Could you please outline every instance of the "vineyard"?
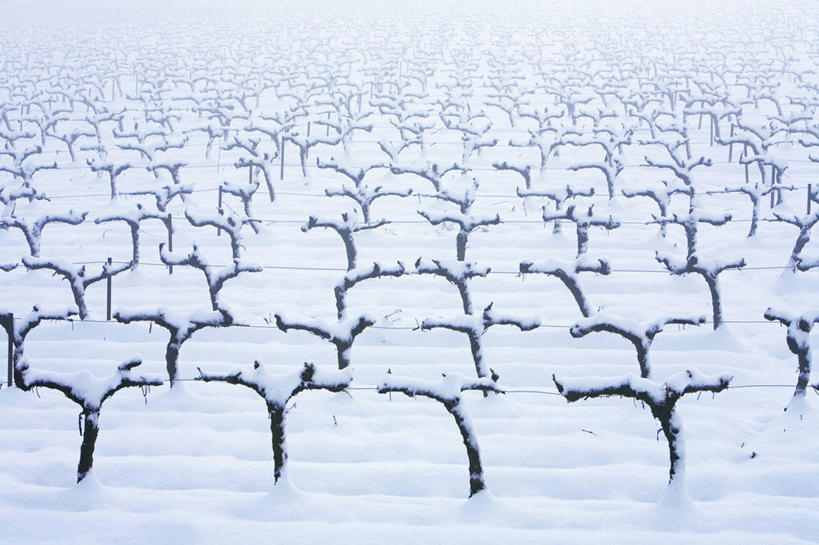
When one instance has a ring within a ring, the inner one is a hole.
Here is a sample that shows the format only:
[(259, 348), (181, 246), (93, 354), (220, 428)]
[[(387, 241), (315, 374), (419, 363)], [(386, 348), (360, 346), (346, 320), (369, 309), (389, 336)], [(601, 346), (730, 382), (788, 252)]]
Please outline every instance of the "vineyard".
[(709, 6), (515, 4), (506, 11), (420, 4), (264, 8), (247, 0), (228, 7), (204, 1), (192, 6), (7, 4), (0, 30), (0, 324), (8, 341), (7, 372), (0, 390), (0, 543), (408, 543), (777, 543), (815, 543), (819, 509), (818, 379), (810, 373), (819, 315), (819, 175), (819, 9), (794, 3)]

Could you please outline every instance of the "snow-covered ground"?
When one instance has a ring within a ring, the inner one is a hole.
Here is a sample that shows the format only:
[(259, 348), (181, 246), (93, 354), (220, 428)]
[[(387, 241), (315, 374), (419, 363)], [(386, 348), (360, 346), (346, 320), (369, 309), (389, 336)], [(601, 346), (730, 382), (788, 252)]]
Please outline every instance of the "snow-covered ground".
[[(420, 4), (264, 8), (244, 1), (234, 6), (99, 6), (89, 1), (76, 7), (8, 2), (0, 27), (0, 266), (0, 315), (15, 317), (18, 379), (58, 384), (0, 390), (0, 544), (33, 543), (650, 543), (815, 544), (819, 510), (819, 446), (815, 388), (793, 399), (799, 365), (774, 314), (793, 322), (791, 348), (809, 360), (813, 320), (819, 317), (819, 245), (809, 237), (819, 203), (819, 164), (818, 71), (819, 13), (812, 5), (672, 6), (516, 4), (503, 12), (487, 4), (453, 8)], [(669, 489), (669, 445), (649, 407), (679, 395), (671, 424), (684, 440), (680, 470)], [(275, 484), (270, 415), (285, 416), (287, 462)], [(99, 426), (92, 471), (77, 485), (81, 433)], [(776, 169), (783, 201), (772, 210), (770, 194), (760, 195), (757, 231), (751, 238), (752, 200), (768, 189)], [(705, 274), (718, 269), (722, 324), (716, 328)], [(569, 392), (619, 387), (620, 395), (567, 402), (555, 384)], [(170, 329), (177, 333), (178, 366), (171, 389), (165, 361)], [(479, 455), (485, 489), (468, 497), (479, 477), (460, 433)], [(22, 330), (36, 312), (67, 316)], [(106, 272), (111, 273), (113, 319), (106, 320)], [(777, 218), (807, 224), (805, 245), (794, 250), (799, 227)], [(665, 214), (650, 197), (632, 195), (647, 190), (669, 201)], [(635, 348), (641, 341), (650, 354), (641, 369)], [(138, 265), (134, 263), (131, 224), (138, 228)], [(372, 202), (366, 219), (360, 205), (344, 191)], [(112, 184), (105, 168), (127, 166)], [(311, 146), (302, 169), (297, 145)], [(663, 325), (670, 318), (704, 323)], [(245, 209), (240, 193), (256, 191)], [(106, 399), (106, 391), (134, 381)]]

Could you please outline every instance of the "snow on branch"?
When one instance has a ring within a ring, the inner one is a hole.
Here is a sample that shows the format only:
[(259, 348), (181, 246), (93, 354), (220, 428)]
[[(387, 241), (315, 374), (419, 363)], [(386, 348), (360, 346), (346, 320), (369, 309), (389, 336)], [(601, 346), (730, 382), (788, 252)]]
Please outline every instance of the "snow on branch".
[(634, 398), (644, 402), (648, 405), (660, 407), (669, 403), (674, 403), (685, 394), (708, 391), (719, 392), (727, 388), (732, 379), (731, 375), (705, 375), (695, 370), (688, 370), (671, 376), (663, 383), (631, 374), (613, 378), (609, 377), (558, 379), (553, 376), (553, 380), (559, 392), (570, 402), (598, 397), (617, 396)]
[(434, 163), (427, 162), (426, 164), (420, 167), (395, 165), (390, 168), (391, 172), (396, 175), (405, 174), (413, 174), (422, 178), (431, 183), (436, 192), (440, 191), (442, 187), (441, 183), (444, 176), (450, 172), (455, 171), (465, 172), (465, 168), (454, 163), (444, 166)]
[(359, 206), (361, 210), (363, 220), (369, 224), (371, 221), (371, 207), (373, 202), (377, 199), (388, 196), (406, 197), (412, 194), (412, 189), (398, 190), (385, 190), (382, 185), (372, 188), (366, 184), (355, 189), (345, 186), (339, 190), (329, 189), (324, 190), (327, 196), (343, 196), (353, 199)]
[(329, 137), (313, 136), (309, 137), (300, 135), (298, 131), (293, 130), (287, 132), (283, 135), (283, 139), (292, 143), (298, 147), (302, 175), (306, 177), (307, 173), (306, 166), (310, 149), (320, 144), (333, 146), (342, 141), (340, 136)]
[(659, 251), (655, 251), (655, 259), (660, 263), (673, 275), (679, 275), (691, 273), (700, 275), (704, 280), (709, 290), (711, 302), (713, 327), (717, 329), (722, 323), (722, 317), (721, 294), (718, 281), (718, 275), (727, 270), (744, 268), (746, 264), (744, 258), (731, 260), (702, 258), (698, 253), (698, 236), (700, 223), (706, 223), (717, 226), (723, 225), (732, 219), (730, 214), (707, 213), (698, 208), (696, 196), (692, 194), (688, 214), (674, 214), (669, 218), (655, 218), (651, 223), (664, 223), (680, 225), (684, 230), (686, 237), (687, 252), (685, 258), (679, 258)]
[(275, 318), (277, 327), (282, 331), (286, 332), (291, 329), (306, 331), (335, 345), (337, 352), (338, 369), (346, 369), (350, 364), (350, 352), (355, 339), (359, 335), (367, 328), (375, 324), (376, 320), (371, 314), (362, 314), (356, 317), (340, 319), (334, 324), (321, 319), (311, 319), (305, 318), (297, 319), (277, 312)]
[(437, 259), (428, 260), (423, 258), (418, 258), (415, 263), (415, 270), (417, 274), (428, 274), (442, 277), (452, 284), (458, 289), (462, 302), (463, 309), (465, 314), (472, 314), (472, 303), (470, 294), (468, 288), (468, 280), (475, 277), (485, 277), (490, 273), (490, 268), (485, 266), (480, 266), (473, 262), (457, 261)]
[(174, 198), (178, 196), (184, 203), (187, 196), (193, 193), (194, 188), (193, 184), (166, 184), (153, 188), (130, 191), (124, 194), (131, 195), (149, 195), (155, 198), (157, 209), (162, 212), (166, 212), (168, 206)]
[(134, 167), (133, 164), (125, 162), (118, 163), (104, 162), (97, 160), (87, 159), (86, 162), (92, 171), (93, 172), (104, 172), (108, 174), (110, 186), (111, 200), (114, 200), (118, 194), (118, 190), (116, 181), (118, 176), (128, 169)]
[(252, 168), (248, 181), (243, 183), (235, 182), (223, 181), (220, 187), (223, 193), (229, 194), (238, 197), (242, 203), (244, 213), (247, 218), (246, 223), (249, 223), (254, 232), (258, 234), (260, 230), (258, 225), (259, 221), (251, 219), (255, 216), (252, 211), (252, 200), (259, 187), (259, 182), (258, 176), (254, 178)]
[(752, 212), (750, 226), (747, 238), (753, 237), (756, 233), (759, 221), (760, 204), (763, 197), (771, 193), (776, 188), (770, 187), (764, 188), (759, 182), (752, 185), (740, 185), (732, 187), (726, 187), (720, 190), (706, 192), (709, 194), (726, 193), (724, 194), (737, 193), (743, 194), (751, 200)]
[(413, 144), (415, 142), (409, 141), (404, 141), (396, 143), (379, 140), (377, 143), (380, 149), (389, 157), (390, 163), (390, 168), (398, 162), (399, 158), (399, 154)]
[(300, 228), (304, 233), (315, 228), (328, 228), (333, 230), (340, 236), (345, 247), (347, 262), (347, 271), (356, 269), (357, 250), (353, 236), (356, 233), (365, 230), (375, 229), (389, 223), (388, 221), (383, 219), (372, 223), (360, 223), (353, 220), (347, 212), (341, 213), (341, 221), (327, 218), (319, 218), (315, 216), (310, 216), (307, 223)]
[(812, 228), (819, 222), (819, 210), (804, 216), (786, 215), (775, 209), (774, 214), (777, 220), (794, 226), (798, 228), (799, 232), (793, 246), (787, 267), (797, 270), (805, 271), (816, 265), (803, 259), (802, 252), (809, 242)]
[[(815, 324), (819, 322), (819, 309), (815, 309), (798, 314), (769, 307), (764, 314), (764, 318), (771, 321), (776, 321), (787, 327), (786, 337), (788, 349), (797, 356), (798, 364), (798, 378), (791, 403), (804, 401), (806, 391), (810, 378), (812, 359), (810, 340), (810, 334)], [(791, 404), (785, 410), (787, 411)]]
[(164, 264), (177, 266), (186, 265), (198, 269), (204, 274), (208, 287), (212, 307), (214, 311), (221, 309), (219, 294), (226, 281), (235, 278), (240, 274), (246, 272), (260, 272), (264, 269), (259, 265), (246, 263), (235, 257), (230, 265), (219, 268), (210, 264), (195, 245), (190, 253), (184, 256), (174, 255), (167, 251), (164, 243), (160, 243), (160, 259)]
[(500, 218), (496, 213), (494, 216), (459, 213), (441, 213), (419, 209), (418, 213), (432, 224), (437, 225), (444, 222), (451, 222), (455, 223), (461, 227), (461, 229), (468, 232), (478, 227), (489, 225), (496, 225), (500, 223)]
[(499, 140), (495, 137), (488, 134), (488, 132), (491, 127), (491, 122), (482, 134), (471, 134), (465, 131), (461, 135), (463, 150), (461, 161), (465, 165), (474, 153), (478, 157), (482, 148), (491, 148), (498, 144)]
[[(259, 183), (259, 172), (263, 176), (267, 187), (270, 202), (275, 202), (275, 189), (273, 184), (274, 176), (272, 169), (272, 159), (267, 153), (263, 153), (261, 158), (249, 158), (241, 157), (233, 164), (237, 168), (248, 168), (249, 172), (250, 184), (258, 187)], [(257, 169), (254, 173), (254, 168)]]
[(16, 206), (17, 199), (28, 199), (29, 203), (35, 200), (41, 200), (50, 201), (46, 194), (29, 185), (27, 185), (23, 182), (6, 182), (0, 189), (0, 202), (6, 207), (2, 212), (2, 217), (13, 217)]
[(196, 211), (189, 207), (185, 211), (185, 216), (191, 224), (196, 227), (209, 226), (224, 230), (230, 239), (233, 259), (239, 259), (241, 252), (243, 236), (240, 231), (244, 225), (251, 222), (251, 219), (242, 219), (230, 214), (224, 215), (223, 211), (214, 214), (210, 214), (206, 212)]
[(600, 397), (619, 396), (639, 400), (649, 407), (653, 417), (658, 420), (668, 444), (670, 465), (669, 472), (669, 493), (685, 494), (685, 450), (682, 423), (675, 410), (676, 402), (685, 394), (707, 392), (718, 393), (727, 388), (733, 377), (726, 374), (710, 376), (691, 369), (671, 376), (663, 384), (635, 375), (627, 375), (619, 377), (558, 379), (553, 375), (553, 380), (558, 390), (569, 402)]
[(297, 372), (273, 376), (259, 361), (255, 361), (250, 370), (239, 369), (223, 374), (206, 373), (199, 369), (200, 375), (195, 379), (207, 382), (218, 381), (247, 387), (263, 398), (266, 404), (270, 423), (274, 461), (274, 485), (281, 479), (286, 477), (286, 465), (288, 456), (286, 445), (285, 423), (288, 402), (299, 393), (308, 390), (327, 390), (333, 392), (341, 392), (349, 386), (352, 380), (352, 375), (349, 369), (343, 370), (327, 370), (316, 367), (313, 363), (305, 363), (302, 369)]
[(570, 262), (563, 262), (553, 259), (536, 262), (520, 262), (519, 267), (519, 273), (523, 275), (531, 273), (553, 276), (559, 279), (570, 292), (578, 305), (581, 314), (585, 317), (591, 316), (591, 308), (586, 297), (579, 284), (579, 273), (588, 272), (604, 275), (608, 275), (612, 272), (609, 263), (601, 259), (595, 260), (583, 255)]
[(541, 325), (538, 317), (523, 317), (499, 312), (493, 309), (493, 303), (490, 303), (480, 315), (466, 314), (443, 319), (431, 318), (424, 319), (421, 324), (421, 330), (427, 330), (438, 328), (447, 329), (465, 334), (468, 338), (474, 366), (478, 377), (486, 377), (491, 371), (484, 361), (483, 352), (482, 337), (490, 327), (501, 325), (512, 325), (523, 331), (532, 331)]
[(339, 174), (346, 177), (353, 183), (356, 188), (360, 188), (367, 173), (374, 169), (385, 168), (388, 166), (381, 163), (375, 163), (362, 168), (355, 168), (346, 161), (331, 156), (329, 162), (325, 162), (320, 160), (317, 161), (317, 167), (321, 169), (327, 169), (332, 170)]
[(624, 168), (623, 164), (619, 159), (611, 158), (610, 161), (606, 161), (599, 163), (585, 163), (569, 166), (567, 170), (575, 171), (589, 169), (599, 170), (604, 176), (606, 183), (609, 199), (610, 200), (614, 198), (616, 191), (615, 187), (616, 179), (620, 174)]
[(77, 265), (66, 261), (23, 256), (22, 262), (28, 270), (52, 270), (55, 275), (60, 275), (68, 282), (81, 319), (87, 319), (89, 314), (85, 299), (85, 292), (89, 286), (104, 279), (114, 276), (130, 268), (130, 263), (118, 264), (104, 263), (99, 273), (89, 276), (85, 265)]
[(496, 171), (504, 170), (514, 172), (518, 174), (523, 178), (526, 190), (530, 190), (532, 185), (532, 172), (533, 168), (531, 165), (521, 166), (510, 163), (507, 160), (502, 162), (493, 162), (492, 166)]
[(30, 255), (36, 258), (40, 256), (41, 238), (42, 232), (45, 226), (54, 223), (63, 223), (71, 225), (78, 225), (84, 221), (88, 213), (87, 211), (77, 212), (71, 210), (66, 213), (62, 213), (46, 214), (35, 219), (11, 217), (4, 217), (0, 218), (0, 228), (7, 230), (12, 227), (20, 230), (25, 237), (29, 247)]
[[(77, 309), (66, 307), (43, 309), (38, 305), (34, 305), (31, 312), (23, 317), (15, 318), (10, 311), (0, 311), (0, 325), (6, 332), (13, 345), (12, 359), (15, 367), (24, 361), (25, 339), (32, 331), (44, 321), (55, 321), (70, 320), (77, 315)], [(22, 388), (18, 380), (20, 378), (15, 372), (14, 379), (17, 387)]]
[(78, 313), (76, 309), (71, 307), (57, 307), (44, 309), (38, 305), (34, 305), (31, 312), (24, 317), (15, 319), (15, 329), (13, 333), (14, 341), (16, 345), (22, 345), (25, 339), (30, 332), (44, 321), (65, 320), (70, 320), (72, 316), (76, 316)]
[(577, 189), (567, 184), (567, 186), (555, 188), (551, 190), (539, 189), (522, 189), (519, 187), (515, 188), (517, 196), (522, 198), (531, 197), (539, 197), (546, 198), (554, 202), (559, 210), (566, 201), (577, 196), (590, 197), (595, 195), (594, 188), (582, 189)]
[(567, 219), (575, 224), (577, 243), (577, 258), (585, 255), (588, 249), (589, 231), (590, 227), (598, 227), (607, 230), (612, 230), (620, 227), (620, 223), (610, 214), (603, 214), (599, 213), (594, 210), (594, 205), (590, 205), (584, 212), (579, 211), (575, 205), (571, 205), (562, 213), (548, 213), (545, 206), (542, 210), (542, 217), (545, 222), (563, 219)]
[(501, 220), (498, 214), (491, 216), (460, 212), (449, 212), (441, 213), (428, 210), (419, 210), (418, 213), (433, 225), (437, 225), (447, 222), (455, 223), (459, 228), (456, 238), (456, 252), (458, 261), (464, 261), (468, 238), (475, 229), (492, 225), (499, 225)]
[(146, 168), (146, 170), (153, 172), (156, 177), (161, 169), (167, 171), (170, 176), (174, 186), (179, 186), (186, 185), (181, 182), (180, 173), (180, 169), (188, 165), (186, 162), (172, 161), (166, 161), (162, 162), (152, 161)]
[(647, 165), (656, 168), (670, 170), (674, 176), (680, 180), (687, 186), (692, 186), (694, 181), (693, 174), (693, 170), (700, 166), (710, 167), (712, 163), (711, 159), (702, 156), (695, 160), (691, 160), (680, 156), (677, 151), (673, 148), (666, 146), (668, 153), (672, 160), (672, 163), (655, 161), (644, 155), (644, 159)]
[(344, 277), (334, 288), (334, 293), (336, 302), (337, 316), (340, 320), (343, 318), (346, 308), (346, 296), (348, 291), (357, 284), (366, 280), (379, 278), (394, 277), (398, 277), (408, 274), (405, 265), (399, 261), (394, 265), (375, 262), (366, 266), (360, 266), (347, 271)]
[(0, 155), (10, 155), (13, 159), (13, 166), (9, 167), (5, 166), (0, 166), (0, 171), (7, 172), (20, 179), (25, 186), (31, 186), (33, 180), (34, 174), (42, 170), (57, 169), (57, 163), (53, 161), (46, 161), (41, 154), (43, 149), (39, 146), (32, 148), (25, 148), (21, 150), (9, 149), (0, 149)]
[(580, 136), (581, 134), (577, 128), (570, 123), (565, 122), (556, 124), (552, 123), (551, 119), (558, 119), (562, 118), (562, 114), (558, 115), (560, 116), (547, 114), (548, 118), (547, 122), (543, 124), (537, 130), (528, 129), (529, 137), (521, 139), (510, 139), (509, 145), (516, 147), (536, 147), (540, 155), (540, 166), (541, 170), (546, 168), (549, 158), (553, 153), (556, 157), (559, 152), (558, 147), (563, 145), (567, 136), (572, 135)]
[(651, 378), (651, 369), (649, 357), (649, 350), (656, 335), (663, 331), (664, 326), (672, 324), (683, 325), (699, 325), (706, 322), (705, 315), (693, 318), (664, 317), (649, 323), (640, 323), (634, 320), (599, 312), (592, 316), (576, 322), (570, 329), (570, 334), (577, 339), (593, 332), (605, 331), (621, 336), (633, 344), (637, 352), (637, 356), (640, 372), (642, 378)]
[(64, 394), (67, 398), (80, 406), (83, 423), (82, 442), (77, 473), (77, 482), (82, 481), (93, 469), (93, 456), (99, 431), (99, 418), (102, 404), (117, 392), (127, 387), (138, 387), (145, 388), (162, 385), (163, 381), (156, 376), (136, 374), (134, 370), (143, 362), (137, 357), (122, 362), (113, 374), (103, 378), (94, 377), (88, 370), (72, 373), (45, 372), (31, 369), (25, 359), (15, 366), (15, 381), (21, 389), (44, 388), (54, 389)]
[(504, 393), (497, 385), (497, 374), (490, 378), (472, 378), (457, 373), (445, 374), (437, 381), (432, 381), (394, 376), (389, 372), (376, 388), (379, 393), (402, 393), (410, 397), (421, 396), (440, 402), (455, 421), (467, 452), (469, 473), (470, 498), (486, 488), (483, 475), (478, 442), (471, 420), (462, 405), (462, 392), (472, 390), (477, 390), (485, 392)]
[(233, 317), (228, 311), (222, 308), (211, 311), (196, 311), (187, 315), (175, 312), (165, 307), (161, 307), (157, 309), (145, 310), (119, 310), (113, 313), (113, 318), (124, 325), (134, 322), (149, 322), (162, 327), (169, 332), (169, 338), (165, 352), (166, 366), (171, 388), (175, 383), (178, 372), (178, 358), (182, 346), (195, 332), (208, 327), (227, 327), (233, 324)]
[(133, 271), (138, 265), (140, 256), (139, 245), (139, 235), (141, 222), (150, 219), (156, 219), (160, 221), (164, 224), (170, 236), (173, 230), (170, 213), (164, 212), (157, 213), (144, 210), (142, 204), (137, 203), (135, 208), (130, 208), (108, 214), (101, 215), (94, 220), (96, 224), (108, 222), (121, 221), (127, 224), (131, 232), (132, 252), (130, 267)]
[[(655, 188), (624, 189), (620, 191), (626, 198), (645, 197), (650, 199), (656, 203), (659, 209), (660, 215), (659, 219), (664, 220), (668, 219), (668, 208), (670, 205), (671, 197), (676, 194), (687, 194), (690, 198), (693, 194), (693, 188), (671, 183), (666, 180), (662, 180), (663, 188)], [(668, 222), (660, 221), (660, 233), (665, 238), (667, 230), (666, 226)]]
[(381, 197), (390, 196), (406, 197), (412, 194), (412, 189), (397, 190), (385, 189), (383, 185), (373, 187), (362, 181), (367, 173), (374, 169), (388, 167), (380, 163), (370, 165), (364, 168), (355, 169), (344, 161), (337, 160), (331, 156), (331, 162), (318, 161), (317, 166), (322, 169), (330, 169), (348, 178), (353, 184), (352, 188), (349, 184), (342, 184), (341, 189), (325, 189), (325, 195), (330, 196), (341, 196), (353, 199), (360, 207), (364, 222), (371, 223), (370, 211), (373, 202)]

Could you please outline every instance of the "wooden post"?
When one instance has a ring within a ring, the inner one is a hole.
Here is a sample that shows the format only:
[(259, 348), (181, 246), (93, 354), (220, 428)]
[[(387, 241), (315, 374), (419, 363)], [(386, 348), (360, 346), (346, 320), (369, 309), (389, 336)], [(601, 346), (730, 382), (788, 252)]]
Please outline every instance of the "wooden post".
[[(218, 188), (218, 201), (217, 210), (220, 215), (224, 215), (223, 208), (223, 190), (221, 184)], [(217, 236), (221, 236), (221, 228), (217, 228)]]
[[(106, 279), (107, 293), (107, 305), (106, 318), (109, 322), (111, 319), (112, 311), (112, 277), (109, 272), (109, 274)], [(112, 258), (108, 256), (107, 261), (109, 268), (112, 263)]]
[(710, 124), (709, 125), (710, 129), (709, 134), (709, 144), (712, 148), (713, 147), (714, 141), (714, 119), (712, 115), (709, 115)]
[(14, 337), (13, 333), (14, 329), (14, 319), (13, 315), (9, 315), (10, 329), (13, 332), (8, 335), (7, 346), (8, 375), (7, 386), (11, 387), (13, 383), (13, 361), (14, 343), (13, 341)]
[(312, 122), (308, 121), (307, 126), (307, 138), (311, 137), (310, 136), (311, 128), (311, 123)]
[[(327, 125), (326, 126), (326, 136), (329, 136), (329, 132), (330, 128), (329, 124)], [(329, 110), (327, 113), (327, 119), (329, 123), (331, 113)]]
[[(733, 142), (729, 143), (729, 155), (728, 162), (730, 163), (732, 160), (732, 156)], [(732, 122), (730, 132), (730, 136), (733, 137), (734, 135), (734, 130), (735, 128), (733, 123)]]
[(220, 170), (221, 156), (221, 145), (218, 145), (217, 154), (217, 161), (216, 170), (217, 174), (218, 174)]
[(281, 136), (280, 151), (280, 180), (283, 180), (284, 168), (285, 145), (284, 135)]
[(807, 214), (811, 214), (811, 198), (812, 184), (808, 184), (807, 189)]
[(774, 165), (772, 163), (771, 168), (771, 186), (772, 190), (770, 196), (771, 197), (770, 201), (770, 207), (774, 209), (775, 201), (775, 191), (773, 191), (773, 188), (776, 183), (776, 173)]
[[(173, 231), (172, 216), (168, 215), (168, 225), (167, 223), (168, 230), (168, 248), (169, 252), (173, 252)], [(171, 264), (168, 266), (169, 270), (169, 274), (173, 274), (173, 265)]]
[(13, 384), (13, 364), (14, 342), (14, 318), (13, 314), (8, 314), (0, 316), (3, 322), (3, 325), (6, 330), (8, 338), (7, 345), (8, 346), (7, 359), (8, 377), (7, 384), (10, 388)]

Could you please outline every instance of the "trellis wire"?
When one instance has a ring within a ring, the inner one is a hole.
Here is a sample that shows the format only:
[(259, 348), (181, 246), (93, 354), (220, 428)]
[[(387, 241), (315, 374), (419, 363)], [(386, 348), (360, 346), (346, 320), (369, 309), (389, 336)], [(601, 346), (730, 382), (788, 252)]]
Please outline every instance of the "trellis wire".
[[(514, 395), (521, 394), (528, 394), (547, 395), (561, 397), (563, 396), (557, 391), (551, 391), (539, 389), (521, 388), (512, 388), (508, 389), (503, 389), (503, 394), (510, 394)], [(744, 389), (767, 388), (782, 388), (793, 389), (794, 385), (782, 384), (745, 384), (743, 385), (730, 385), (725, 389)], [(353, 391), (378, 391), (378, 386), (350, 386), (342, 390), (346, 392)], [(173, 380), (176, 382), (205, 383), (200, 378), (178, 377)], [(819, 396), (819, 388), (815, 385), (810, 385), (814, 392)]]
[[(339, 272), (347, 272), (347, 269), (342, 267), (331, 267), (283, 265), (260, 265), (261, 269), (272, 270), (326, 271)], [(663, 274), (672, 275), (666, 269), (619, 269), (613, 268), (610, 272), (633, 273), (642, 273)], [(772, 265), (768, 266), (745, 266), (736, 270), (739, 272), (750, 270), (784, 270), (793, 269), (793, 266), (783, 265), (781, 266)], [(536, 273), (522, 273), (519, 271), (493, 270), (489, 271), (489, 275), (507, 275), (524, 276)], [(138, 265), (142, 266), (167, 267), (167, 264), (159, 262), (148, 262), (140, 261)], [(80, 265), (105, 264), (107, 261), (97, 260), (73, 262), (73, 264)], [(111, 263), (118, 264), (130, 263), (130, 261), (115, 260)], [(221, 264), (207, 264), (208, 267), (224, 267), (227, 265)]]

